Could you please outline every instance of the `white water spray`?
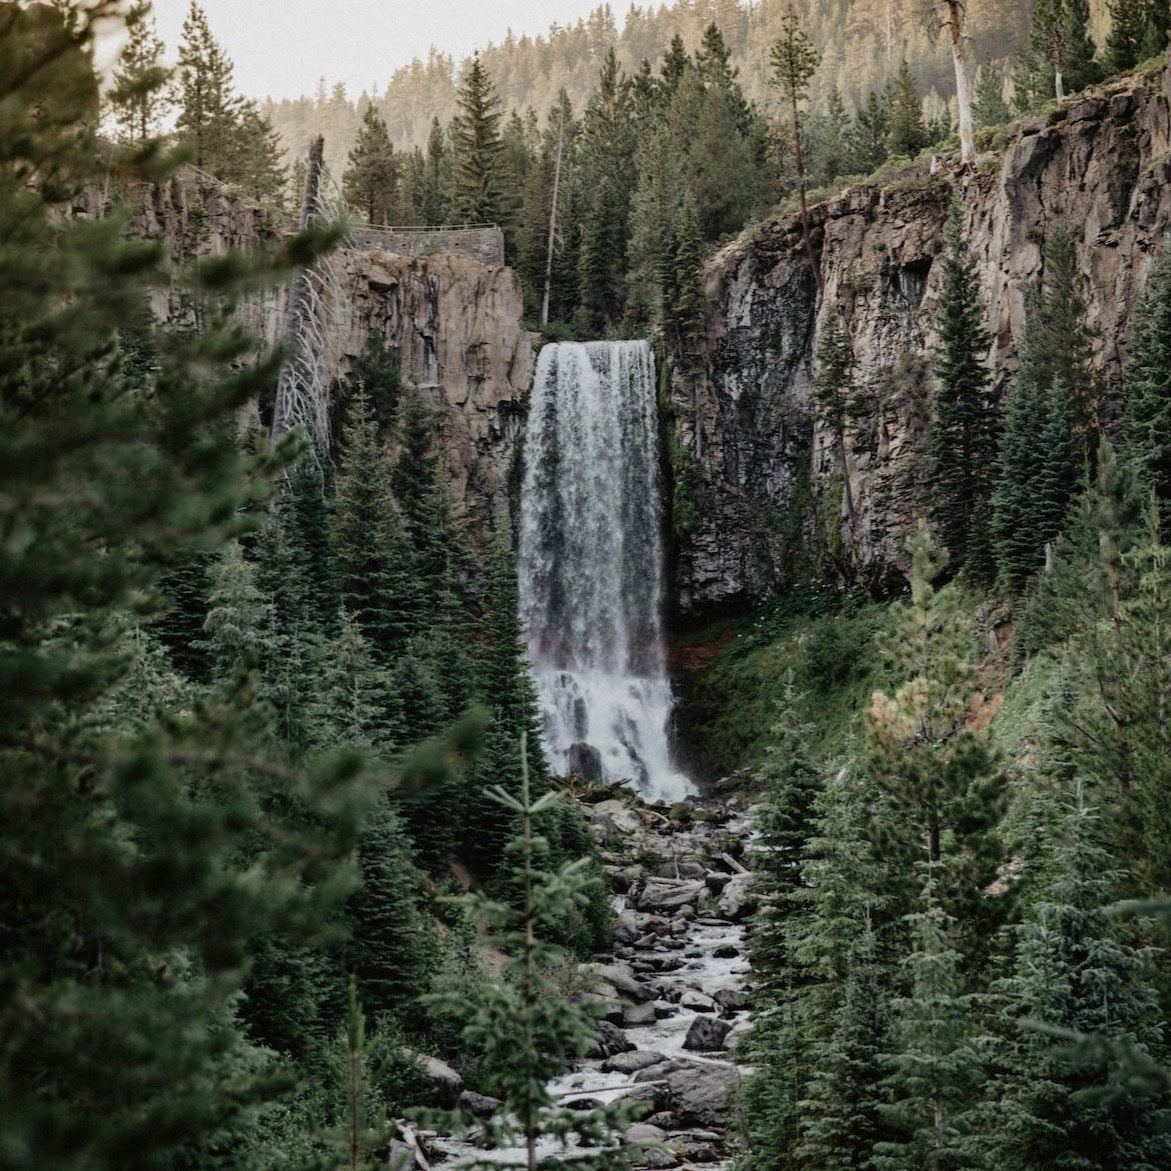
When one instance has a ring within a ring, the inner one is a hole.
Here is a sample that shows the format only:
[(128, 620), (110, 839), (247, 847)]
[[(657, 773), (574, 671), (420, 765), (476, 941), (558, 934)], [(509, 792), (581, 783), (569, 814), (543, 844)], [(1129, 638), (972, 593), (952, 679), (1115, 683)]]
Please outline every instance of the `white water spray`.
[(539, 354), (526, 433), (519, 541), (520, 608), (544, 724), (546, 746), (554, 772), (594, 772), (607, 781), (629, 781), (649, 800), (677, 800), (696, 790), (671, 761), (667, 734), (673, 700), (665, 666), (663, 629), (664, 569), (662, 495), (654, 362), (645, 341), (547, 344)]

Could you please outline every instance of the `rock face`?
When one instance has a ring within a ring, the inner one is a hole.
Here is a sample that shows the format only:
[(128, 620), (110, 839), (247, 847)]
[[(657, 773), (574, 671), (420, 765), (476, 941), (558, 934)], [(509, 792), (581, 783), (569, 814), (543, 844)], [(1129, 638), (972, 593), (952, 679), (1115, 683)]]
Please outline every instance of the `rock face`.
[(339, 369), (348, 372), (371, 332), (380, 332), (397, 360), (402, 383), (417, 386), (436, 410), (439, 422), (438, 449), (458, 513), (474, 536), (483, 537), (491, 527), (495, 511), (504, 506), (513, 448), (521, 428), (522, 401), (531, 386), (534, 355), (530, 336), (523, 328), (523, 297), (519, 282), (510, 268), (484, 265), (471, 256), (453, 253), (408, 257), (382, 252), (342, 252), (337, 259), (346, 313), (338, 359)]
[[(507, 483), (533, 369), (532, 340), (523, 327), (523, 293), (513, 272), (499, 263), (484, 263), (500, 250), (442, 251), (446, 238), (436, 233), (435, 251), (411, 256), (371, 249), (337, 251), (331, 260), (334, 276), (324, 368), (331, 378), (348, 375), (371, 332), (381, 333), (396, 360), (403, 385), (417, 387), (437, 413), (437, 448), (457, 514), (474, 540), (484, 541), (506, 499)], [(180, 261), (279, 244), (281, 229), (266, 210), (195, 168), (183, 168), (161, 186), (140, 185), (126, 192), (133, 234), (163, 243)], [(238, 311), (246, 327), (266, 346), (281, 340), (285, 325), (287, 288), (254, 294)], [(156, 291), (153, 307), (157, 319), (176, 328), (191, 328), (199, 325), (199, 304), (187, 291), (176, 286)], [(90, 188), (73, 208), (75, 216), (96, 217), (106, 213), (109, 193)], [(418, 233), (410, 246), (418, 250)]]
[[(1069, 100), (1051, 119), (1023, 122), (1000, 153), (981, 156), (974, 169), (913, 169), (848, 191), (810, 210), (826, 291), (819, 304), (796, 217), (773, 221), (721, 251), (707, 267), (708, 316), (706, 361), (700, 373), (673, 378), (672, 407), (683, 457), (676, 468), (698, 519), (679, 541), (677, 559), (678, 602), (684, 614), (755, 601), (786, 580), (796, 556), (810, 557), (845, 580), (880, 592), (900, 587), (909, 561), (903, 541), (923, 511), (922, 467), (929, 431), (933, 377), (929, 367), (942, 266), (936, 264), (949, 201), (959, 201), (986, 302), (995, 385), (1003, 391), (1016, 364), (1028, 297), (1039, 279), (1044, 239), (1060, 221), (1073, 228), (1097, 340), (1096, 360), (1108, 387), (1116, 390), (1126, 349), (1127, 323), (1145, 283), (1150, 261), (1171, 224), (1171, 69)], [(817, 419), (810, 395), (817, 339), (832, 306), (848, 332), (855, 356), (855, 400), (844, 430), (845, 477), (841, 473), (839, 438)]]

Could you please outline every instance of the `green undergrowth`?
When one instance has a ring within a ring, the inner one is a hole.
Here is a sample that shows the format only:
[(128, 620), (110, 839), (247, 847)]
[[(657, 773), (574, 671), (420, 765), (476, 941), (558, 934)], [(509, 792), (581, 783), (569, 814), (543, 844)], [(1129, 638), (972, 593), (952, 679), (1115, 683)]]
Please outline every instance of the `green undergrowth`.
[(886, 677), (873, 640), (883, 624), (887, 606), (856, 594), (841, 594), (830, 587), (816, 584), (795, 587), (742, 619), (721, 621), (690, 637), (690, 643), (723, 642), (723, 647), (713, 663), (685, 685), (685, 718), (693, 751), (704, 773), (714, 778), (760, 761), (767, 748), (791, 679), (818, 752), (830, 756), (838, 754), (873, 691)]
[[(680, 647), (721, 646), (711, 663), (684, 683), (684, 720), (694, 757), (709, 780), (758, 763), (764, 758), (787, 695), (794, 694), (815, 755), (833, 761), (854, 752), (862, 732), (862, 718), (876, 689), (893, 690), (899, 685), (879, 650), (883, 637), (893, 629), (892, 601), (876, 601), (860, 593), (841, 593), (826, 585), (797, 586), (746, 616), (719, 620), (677, 642)], [(975, 688), (983, 693), (987, 733), (1011, 771), (1030, 762), (1042, 729), (1061, 700), (1064, 672), (1058, 658), (1046, 652), (1025, 658), (1012, 645), (1012, 626), (994, 600), (977, 590), (964, 592), (963, 610), (970, 616), (972, 647), (978, 670)], [(989, 647), (986, 634), (999, 616), (1000, 640)]]

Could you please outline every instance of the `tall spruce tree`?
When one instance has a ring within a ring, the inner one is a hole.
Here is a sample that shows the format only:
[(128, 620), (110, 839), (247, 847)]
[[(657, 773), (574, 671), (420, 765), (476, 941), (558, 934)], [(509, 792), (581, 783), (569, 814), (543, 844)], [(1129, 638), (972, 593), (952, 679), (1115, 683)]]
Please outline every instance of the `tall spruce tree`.
[(475, 54), (461, 79), (457, 101), (457, 112), (450, 126), (450, 139), (453, 164), (453, 183), (451, 191), (451, 213), (459, 221), (465, 223), (501, 223), (509, 218), (511, 193), (504, 189), (502, 170), (501, 106), (495, 88), (478, 55)]
[(1125, 456), (1157, 499), (1163, 533), (1171, 535), (1171, 446), (1166, 442), (1171, 430), (1171, 258), (1163, 255), (1153, 263), (1144, 295), (1135, 312), (1131, 327), (1131, 351), (1124, 370), (1123, 434), (1125, 439)]
[(126, 15), (127, 41), (120, 53), (112, 77), (113, 84), (106, 98), (119, 141), (130, 143), (143, 142), (159, 134), (164, 113), (169, 103), (166, 88), (170, 75), (163, 63), (165, 47), (158, 37), (150, 0), (141, 0), (129, 9)]
[(782, 19), (781, 34), (770, 46), (770, 79), (779, 92), (785, 111), (789, 147), (793, 153), (800, 207), (803, 239), (808, 260), (819, 294), (824, 286), (821, 271), (813, 248), (806, 197), (806, 171), (804, 145), (805, 133), (805, 112), (803, 107), (808, 95), (809, 84), (820, 63), (820, 55), (803, 29), (794, 8), (790, 5)]
[(578, 256), (579, 308), (577, 327), (588, 336), (602, 336), (617, 324), (625, 311), (627, 256), (630, 233), (630, 208), (638, 174), (635, 163), (636, 143), (631, 80), (620, 70), (616, 52), (612, 48), (603, 61), (599, 81), (583, 114), (580, 143), (580, 182), (583, 198)]
[(975, 581), (989, 581), (993, 574), (991, 539), (991, 499), (995, 476), (997, 419), (985, 358), (991, 340), (983, 325), (984, 309), (976, 266), (963, 231), (960, 208), (953, 203), (944, 241), (943, 278), (938, 310), (939, 345), (934, 369), (939, 383), (933, 399), (933, 419), (928, 458), (928, 486), (932, 518), (957, 570), (966, 568)]
[(370, 224), (383, 226), (402, 221), (398, 215), (401, 203), (400, 190), (401, 175), (399, 163), (384, 120), (372, 102), (366, 106), (357, 137), (348, 157), (348, 165), (342, 176), (342, 188), (348, 203), (362, 214)]
[(915, 78), (906, 59), (902, 59), (896, 73), (891, 90), (889, 121), (887, 133), (887, 149), (891, 155), (916, 156), (930, 141), (923, 115), (921, 100)]
[[(0, 934), (0, 1013), (5, 1023), (0, 1098), (5, 1165), (15, 1169), (153, 1167), (193, 1160), (252, 1107), (278, 1093), (267, 1059), (248, 1044), (234, 1017), (256, 938), (278, 929), (307, 941), (322, 925), (321, 911), (349, 884), (343, 860), (354, 844), (363, 794), (348, 761), (309, 777), (288, 773), (263, 753), (248, 693), (146, 715), (144, 724), (86, 728), (85, 714), (118, 690), (132, 665), (120, 648), (128, 614), (148, 615), (168, 563), (222, 545), (273, 469), (293, 456), (292, 441), (259, 458), (207, 439), (212, 423), (229, 419), (275, 379), (276, 361), (254, 361), (251, 342), (232, 330), (162, 338), (146, 394), (122, 369), (117, 333), (163, 274), (157, 247), (127, 238), (126, 218), (74, 221), (69, 211), (82, 187), (105, 176), (109, 157), (93, 137), (98, 86), (91, 62), (97, 34), (117, 21), (118, 4), (71, 5), (68, 21), (51, 5), (0, 4), (0, 83), (5, 131), (0, 137), (0, 368), (0, 475), (9, 535), (0, 552), (0, 761), (7, 782), (0, 797), (6, 907)], [(304, 237), (267, 269), (262, 261), (205, 267), (198, 277), (212, 295), (234, 296), (242, 268), (253, 280), (272, 275), (317, 246)], [(146, 181), (165, 178), (117, 152), (118, 166)], [(316, 823), (310, 843), (297, 824)]]
[[(1157, 1012), (1142, 972), (1149, 957), (1120, 939), (1117, 923), (1102, 908), (1117, 879), (1110, 856), (1094, 843), (1093, 813), (1077, 789), (1063, 815), (1063, 831), (1055, 847), (1056, 874), (1049, 887), (1016, 931), (1014, 973), (998, 985), (1006, 1036), (995, 1061), (1000, 1074), (993, 1089), (998, 1103), (994, 1126), (985, 1137), (995, 1166), (1018, 1171), (1033, 1171), (1064, 1166), (1100, 1171), (1121, 1167), (1159, 1167), (1171, 1159), (1171, 1139), (1158, 1121), (1169, 1106), (1165, 1089), (1158, 1099), (1126, 1090), (1122, 1066), (1110, 1055), (1109, 1042), (1123, 1042), (1142, 1052), (1159, 1051)], [(1078, 1049), (1074, 1047), (1079, 1036), (1098, 1039)]]
[(205, 11), (193, 0), (183, 23), (178, 56), (177, 76), (179, 111), (175, 127), (189, 144), (195, 165), (221, 177), (230, 167), (240, 100), (234, 89), (232, 63), (212, 34)]
[(899, 605), (885, 650), (901, 683), (892, 696), (877, 690), (866, 716), (867, 766), (883, 796), (872, 808), (872, 833), (886, 863), (893, 896), (908, 912), (915, 907), (920, 891), (914, 875), (917, 862), (933, 866), (933, 896), (964, 931), (960, 951), (976, 957), (1006, 912), (1003, 902), (985, 897), (1002, 857), (997, 834), (1005, 781), (986, 735), (972, 726), (969, 718), (977, 701), (971, 657), (973, 639), (955, 582), (937, 589), (934, 584), (946, 566), (946, 553), (934, 551), (924, 529), (906, 542), (912, 557), (910, 602)]
[(1068, 92), (1076, 92), (1099, 79), (1100, 72), (1095, 60), (1095, 47), (1089, 35), (1089, 0), (1038, 0), (1033, 10), (1028, 51), (1025, 67), (1024, 87), (1038, 97), (1055, 96), (1060, 103)]

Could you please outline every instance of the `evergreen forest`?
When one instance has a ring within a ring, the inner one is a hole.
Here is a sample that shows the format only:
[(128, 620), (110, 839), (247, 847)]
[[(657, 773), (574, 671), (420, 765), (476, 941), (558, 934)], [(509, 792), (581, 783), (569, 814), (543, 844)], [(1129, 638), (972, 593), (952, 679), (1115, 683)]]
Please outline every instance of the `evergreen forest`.
[[(28, 1170), (369, 1168), (387, 1163), (388, 1119), (458, 1130), (442, 1069), (500, 1108), (478, 1126), (486, 1146), (522, 1144), (534, 1169), (539, 1134), (576, 1135), (591, 1151), (547, 1166), (679, 1166), (669, 1151), (618, 1145), (641, 1105), (558, 1111), (545, 1085), (598, 1041), (579, 965), (611, 946), (614, 908), (598, 841), (577, 800), (584, 780), (550, 776), (518, 613), (513, 519), (502, 509), (486, 543), (464, 532), (437, 454), (439, 420), (376, 334), (330, 394), (334, 441), (323, 449), (298, 428), (273, 438), (260, 422), (287, 354), (257, 351), (239, 309), (340, 245), (347, 222), (294, 226), (307, 132), (325, 132), (350, 220), (385, 226), (497, 223), (542, 339), (646, 337), (681, 376), (703, 364), (706, 260), (715, 248), (772, 215), (798, 215), (820, 293), (807, 211), (821, 192), (961, 145), (951, 56), (910, 1), (777, 4), (703, 0), (629, 10), (619, 33), (608, 4), (574, 27), (487, 47), (457, 70), (441, 53), (393, 76), (384, 94), (259, 103), (236, 92), (231, 65), (194, 0), (170, 71), (146, 0), (0, 1), (0, 877), (0, 1167)], [(1115, 394), (1102, 385), (1071, 225), (1054, 226), (1007, 390), (994, 385), (972, 244), (955, 209), (943, 235), (924, 516), (909, 540), (907, 590), (875, 598), (844, 578), (829, 549), (762, 606), (678, 635), (706, 652), (683, 686), (683, 738), (706, 779), (740, 772), (753, 810), (756, 908), (746, 930), (752, 1021), (738, 1057), (748, 1069), (725, 1152), (738, 1171), (1155, 1170), (1171, 1166), (1171, 725), (1171, 545), (1171, 257), (1153, 257)], [(1167, 0), (1042, 0), (1026, 5), (969, 6), (977, 147), (993, 150), (1006, 123), (1166, 51)], [(186, 164), (216, 177), (284, 227), (259, 251), (183, 256), (129, 232), (131, 187), (164, 183)], [(855, 394), (849, 336), (830, 313), (812, 356), (811, 409), (840, 437)], [(119, 24), (128, 35), (104, 89), (94, 65), (97, 37)], [(151, 309), (160, 290), (190, 306), (197, 329), (162, 329)], [(86, 215), (85, 191), (113, 192), (109, 214)]]

